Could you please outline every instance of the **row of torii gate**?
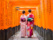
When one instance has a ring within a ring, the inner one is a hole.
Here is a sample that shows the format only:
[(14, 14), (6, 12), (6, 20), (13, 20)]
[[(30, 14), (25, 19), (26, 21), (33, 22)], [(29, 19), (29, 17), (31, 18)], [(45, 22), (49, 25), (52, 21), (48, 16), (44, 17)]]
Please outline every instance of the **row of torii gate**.
[(0, 40), (8, 40), (9, 38), (10, 37), (16, 33), (20, 28), (19, 24), (20, 26), (20, 19), (19, 19), (22, 14), (22, 10), (25, 10), (27, 12), (25, 13), (27, 16), (28, 12), (28, 9), (31, 9), (33, 14), (34, 14), (35, 18), (34, 16), (34, 28), (37, 32), (38, 30), (38, 32), (44, 39), (45, 40), (53, 40), (53, 0), (0, 0)]

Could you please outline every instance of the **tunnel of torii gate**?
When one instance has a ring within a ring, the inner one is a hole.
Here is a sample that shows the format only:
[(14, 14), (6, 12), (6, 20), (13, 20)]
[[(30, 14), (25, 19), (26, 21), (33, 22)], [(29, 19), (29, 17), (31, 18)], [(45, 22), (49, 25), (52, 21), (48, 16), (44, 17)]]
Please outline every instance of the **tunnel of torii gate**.
[[(28, 40), (53, 40), (53, 0), (0, 0), (0, 40), (19, 40), (19, 37), (20, 35), (19, 35), (20, 33), (18, 34), (19, 31), (20, 31), (20, 17), (22, 15), (22, 11), (25, 10), (25, 15), (27, 16), (29, 13), (28, 10), (31, 9), (33, 11), (31, 12), (34, 15), (34, 27), (33, 28), (34, 29), (34, 35), (36, 36), (32, 38), (29, 39), (27, 38)], [(19, 35), (19, 36), (16, 36), (16, 35)], [(22, 40), (21, 37), (20, 40)], [(26, 40), (26, 39), (23, 39), (23, 40)], [(14, 37), (13, 35), (15, 35)], [(36, 37), (38, 37), (36, 38)], [(34, 38), (34, 39), (33, 39)]]

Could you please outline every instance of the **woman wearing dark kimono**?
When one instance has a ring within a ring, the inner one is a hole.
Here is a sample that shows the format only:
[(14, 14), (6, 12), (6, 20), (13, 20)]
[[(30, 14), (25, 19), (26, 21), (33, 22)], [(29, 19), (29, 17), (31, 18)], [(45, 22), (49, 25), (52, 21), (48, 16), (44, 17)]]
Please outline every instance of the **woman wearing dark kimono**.
[(34, 19), (34, 15), (32, 14), (30, 8), (28, 12), (30, 13), (27, 15), (27, 36), (30, 37), (33, 35), (33, 31)]
[(25, 11), (21, 12), (23, 13), (20, 18), (20, 22), (21, 32), (21, 38), (24, 38), (26, 35), (26, 20), (27, 22), (26, 18)]

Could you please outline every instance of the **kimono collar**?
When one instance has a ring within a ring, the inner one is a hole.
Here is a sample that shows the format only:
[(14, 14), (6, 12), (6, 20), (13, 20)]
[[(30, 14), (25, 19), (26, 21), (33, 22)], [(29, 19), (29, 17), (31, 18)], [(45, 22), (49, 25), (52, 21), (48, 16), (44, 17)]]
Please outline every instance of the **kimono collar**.
[(29, 13), (30, 16), (32, 13)]
[(25, 16), (25, 14), (21, 15), (24, 16)]

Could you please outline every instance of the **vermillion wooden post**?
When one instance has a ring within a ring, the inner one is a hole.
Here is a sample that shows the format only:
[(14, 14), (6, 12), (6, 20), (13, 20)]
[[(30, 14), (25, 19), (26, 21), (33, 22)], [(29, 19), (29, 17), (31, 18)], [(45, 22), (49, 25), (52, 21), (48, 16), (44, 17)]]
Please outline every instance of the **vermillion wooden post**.
[(15, 19), (15, 32), (16, 34), (16, 29), (17, 23), (18, 19), (17, 21), (17, 16), (16, 9), (14, 7), (15, 17), (14, 15)]
[(52, 15), (51, 13), (52, 20), (50, 21), (52, 21), (51, 23), (52, 27), (51, 25), (52, 35), (52, 40), (53, 40), (53, 0), (51, 0), (51, 11)]
[(10, 32), (10, 36), (13, 35), (12, 30), (13, 32), (12, 28), (14, 27), (13, 24), (13, 12), (12, 14), (13, 10), (12, 12), (13, 8), (12, 10), (13, 6), (10, 1), (9, 6), (9, 14), (10, 20), (9, 18), (10, 22), (10, 26), (9, 30)]
[(0, 0), (0, 40), (2, 40), (1, 30), (2, 28), (1, 24), (2, 18), (1, 20), (2, 16), (2, 5), (1, 7), (2, 3), (2, 0)]
[(38, 21), (37, 20), (38, 20), (37, 16), (38, 17), (37, 13), (38, 15), (38, 7), (36, 7), (36, 24), (36, 26), (37, 24), (36, 29), (38, 33)]
[(34, 28), (36, 31), (36, 15), (35, 17), (36, 13), (35, 15), (36, 11), (36, 10), (35, 8), (34, 15)]
[(1, 39), (0, 37), (1, 40), (5, 40), (5, 36), (4, 25), (4, 0), (0, 0), (0, 35)]
[(37, 23), (38, 25), (37, 20), (37, 10), (35, 10), (36, 15), (35, 13), (34, 16), (34, 23), (36, 26), (35, 25), (36, 28), (36, 32), (37, 30)]
[(40, 5), (41, 15), (40, 13), (41, 17), (40, 20), (41, 18), (41, 36), (43, 36), (43, 31), (45, 30), (43, 30), (45, 27), (45, 23), (44, 12), (43, 7), (44, 9), (43, 4), (43, 0), (40, 0)]
[(45, 23), (45, 26), (43, 30), (43, 36), (44, 40), (45, 40), (45, 36), (46, 38), (47, 39), (46, 35), (46, 31), (48, 30), (46, 30), (48, 26), (47, 23), (48, 25), (47, 13), (46, 9), (47, 11), (47, 0), (43, 0), (43, 7), (44, 15), (45, 21), (44, 19)]
[(51, 29), (52, 31), (51, 27), (53, 26), (52, 23), (53, 22), (52, 19), (52, 15), (51, 4), (51, 0), (47, 0), (47, 9), (48, 21), (49, 24), (48, 29), (50, 29), (46, 31), (48, 31), (47, 36), (47, 40), (52, 40), (52, 32)]
[(18, 15), (18, 9), (20, 9), (15, 7), (16, 15), (16, 29), (15, 29), (17, 33), (18, 29), (18, 20), (19, 22), (18, 18), (19, 20)]
[(9, 12), (9, 0), (5, 0), (4, 3), (5, 4), (4, 7), (4, 15), (5, 13), (4, 17), (5, 16), (4, 22), (5, 28), (4, 26), (5, 30), (5, 40), (8, 40), (10, 36), (9, 32), (11, 31), (9, 31), (10, 23)]

